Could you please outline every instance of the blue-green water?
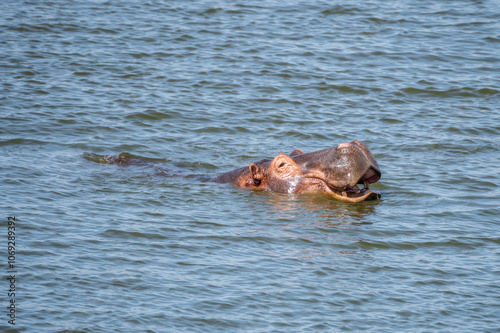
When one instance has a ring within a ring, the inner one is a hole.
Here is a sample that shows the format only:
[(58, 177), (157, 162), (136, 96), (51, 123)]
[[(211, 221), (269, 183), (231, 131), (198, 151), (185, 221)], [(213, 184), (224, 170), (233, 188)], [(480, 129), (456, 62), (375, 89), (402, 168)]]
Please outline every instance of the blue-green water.
[[(0, 152), (2, 268), (0, 328), (7, 332), (215, 332), (224, 331), (435, 332), (500, 332), (500, 3), (496, 1), (274, 1), (199, 1), (17, 1), (0, 5)], [(308, 153), (358, 138), (372, 150), (383, 172), (381, 181), (373, 186), (384, 195), (380, 201), (349, 205), (314, 195), (293, 196), (252, 192), (199, 180), (299, 147)], [(170, 170), (168, 176), (147, 167), (121, 167), (93, 163), (82, 158), (83, 153), (114, 154), (126, 152), (160, 160), (159, 165)], [(16, 216), (16, 326), (8, 324), (7, 216)]]

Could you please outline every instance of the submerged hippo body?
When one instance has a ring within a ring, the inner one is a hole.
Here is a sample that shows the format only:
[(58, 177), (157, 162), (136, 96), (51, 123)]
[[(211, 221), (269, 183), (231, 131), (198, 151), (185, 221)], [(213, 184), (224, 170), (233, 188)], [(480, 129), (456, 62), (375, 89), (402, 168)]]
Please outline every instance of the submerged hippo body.
[[(358, 202), (366, 200), (379, 199), (381, 194), (369, 188), (370, 184), (377, 182), (381, 176), (379, 167), (373, 156), (366, 146), (359, 141), (355, 140), (349, 143), (342, 143), (335, 147), (305, 154), (301, 149), (295, 149), (289, 156), (281, 153), (271, 160), (266, 159), (220, 175), (210, 181), (218, 183), (231, 183), (240, 188), (259, 190), (267, 190), (280, 193), (297, 194), (308, 192), (322, 192), (344, 202)], [(124, 165), (144, 165), (158, 160), (137, 157), (126, 153), (115, 156), (109, 156), (89, 154), (84, 157), (97, 163)], [(363, 189), (357, 186), (363, 184)], [(162, 168), (161, 173), (166, 172)]]
[[(339, 200), (347, 202), (358, 202), (366, 200), (377, 199), (381, 197), (380, 193), (369, 189), (369, 185), (379, 180), (381, 176), (381, 171), (373, 156), (366, 146), (359, 141), (355, 140), (349, 143), (341, 143), (336, 147), (305, 154), (301, 149), (294, 150), (289, 156), (281, 153), (272, 160), (263, 160), (223, 174), (213, 179), (214, 182), (223, 183), (232, 183), (237, 186), (243, 188), (267, 190), (280, 193), (297, 194), (316, 191), (328, 194)], [(362, 189), (357, 186), (363, 185)]]

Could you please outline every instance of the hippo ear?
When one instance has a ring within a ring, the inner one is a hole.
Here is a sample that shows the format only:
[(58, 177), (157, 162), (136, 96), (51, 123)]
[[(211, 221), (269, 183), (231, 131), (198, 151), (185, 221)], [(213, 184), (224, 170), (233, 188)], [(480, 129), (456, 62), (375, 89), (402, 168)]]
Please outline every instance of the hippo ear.
[(249, 167), (250, 173), (253, 183), (256, 187), (260, 186), (265, 177), (264, 171), (263, 168), (261, 168), (254, 163), (252, 163)]
[(289, 178), (294, 177), (300, 174), (301, 172), (299, 167), (296, 163), (290, 156), (281, 153), (275, 157), (271, 163), (269, 170), (274, 174), (278, 174), (282, 178)]
[(294, 149), (290, 155), (291, 157), (304, 154), (304, 151), (300, 149), (296, 148), (298, 149)]

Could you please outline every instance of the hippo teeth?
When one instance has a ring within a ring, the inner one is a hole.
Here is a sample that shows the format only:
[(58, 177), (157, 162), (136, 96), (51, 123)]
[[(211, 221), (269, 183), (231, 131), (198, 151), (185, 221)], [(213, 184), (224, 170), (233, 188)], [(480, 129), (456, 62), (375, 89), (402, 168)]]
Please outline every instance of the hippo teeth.
[(357, 185), (353, 186), (350, 186), (348, 185), (344, 187), (344, 191), (350, 193), (360, 193), (361, 190), (360, 189)]

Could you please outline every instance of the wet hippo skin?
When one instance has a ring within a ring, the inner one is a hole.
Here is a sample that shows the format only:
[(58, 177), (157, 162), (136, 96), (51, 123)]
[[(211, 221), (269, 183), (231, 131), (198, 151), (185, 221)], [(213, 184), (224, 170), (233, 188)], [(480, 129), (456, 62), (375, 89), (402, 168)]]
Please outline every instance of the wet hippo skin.
[[(281, 153), (272, 160), (263, 160), (223, 174), (212, 180), (218, 183), (231, 183), (238, 187), (259, 190), (267, 190), (280, 193), (297, 194), (308, 192), (323, 192), (339, 200), (347, 202), (357, 202), (368, 200), (379, 199), (381, 194), (369, 188), (370, 184), (377, 182), (381, 176), (380, 168), (368, 148), (361, 142), (355, 140), (349, 143), (341, 143), (335, 147), (305, 154), (301, 149), (295, 149), (289, 156)], [(357, 185), (363, 185), (362, 189)]]

